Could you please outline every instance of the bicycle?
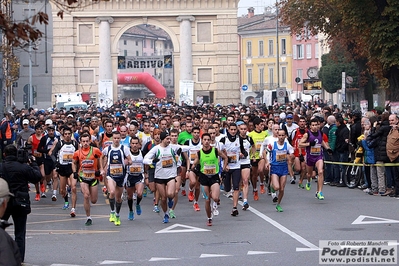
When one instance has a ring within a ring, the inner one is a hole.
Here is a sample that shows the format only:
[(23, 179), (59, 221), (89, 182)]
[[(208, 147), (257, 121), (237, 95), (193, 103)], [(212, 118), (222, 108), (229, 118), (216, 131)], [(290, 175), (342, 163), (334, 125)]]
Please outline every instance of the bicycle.
[(355, 165), (355, 162), (353, 161), (350, 162), (354, 164), (352, 165), (348, 165), (346, 168), (345, 173), (343, 177), (344, 185), (345, 183), (347, 187), (352, 189), (357, 187), (360, 184), (363, 179), (364, 174), (363, 171), (363, 166), (361, 166)]

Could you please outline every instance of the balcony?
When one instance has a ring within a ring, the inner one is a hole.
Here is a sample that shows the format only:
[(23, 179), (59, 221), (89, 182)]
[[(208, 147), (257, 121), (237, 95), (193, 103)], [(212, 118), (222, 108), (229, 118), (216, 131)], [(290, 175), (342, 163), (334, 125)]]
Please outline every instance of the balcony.
[(256, 84), (251, 84), (247, 86), (252, 89), (253, 92), (257, 92), (265, 90), (275, 90), (277, 87), (277, 83), (254, 83)]

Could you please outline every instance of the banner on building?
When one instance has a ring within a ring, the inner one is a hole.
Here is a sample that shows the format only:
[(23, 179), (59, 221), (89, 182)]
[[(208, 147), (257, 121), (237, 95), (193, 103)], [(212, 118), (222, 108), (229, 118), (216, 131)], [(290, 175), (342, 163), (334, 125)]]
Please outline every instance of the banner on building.
[(365, 115), (368, 110), (368, 101), (366, 100), (361, 100), (360, 103), (360, 108), (363, 116), (365, 116)]
[(172, 56), (173, 55), (165, 55), (164, 58), (164, 68), (171, 68), (173, 67)]
[(100, 107), (109, 107), (113, 105), (113, 80), (111, 79), (105, 79), (103, 80), (99, 80), (98, 87), (98, 102)]
[(194, 101), (194, 81), (190, 80), (180, 80), (179, 93), (179, 100), (178, 102), (182, 105), (184, 104), (189, 105), (193, 105)]
[(118, 69), (125, 69), (126, 67), (126, 60), (125, 56), (118, 56)]

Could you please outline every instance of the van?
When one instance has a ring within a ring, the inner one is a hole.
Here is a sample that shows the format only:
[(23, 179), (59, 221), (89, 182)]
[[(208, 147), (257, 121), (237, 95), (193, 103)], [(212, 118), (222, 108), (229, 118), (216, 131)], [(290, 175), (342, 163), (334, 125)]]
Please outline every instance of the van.
[(65, 107), (66, 111), (70, 111), (70, 108), (73, 108), (75, 110), (82, 109), (80, 110), (85, 110), (89, 107), (88, 106), (86, 102), (68, 102), (64, 104), (64, 109)]

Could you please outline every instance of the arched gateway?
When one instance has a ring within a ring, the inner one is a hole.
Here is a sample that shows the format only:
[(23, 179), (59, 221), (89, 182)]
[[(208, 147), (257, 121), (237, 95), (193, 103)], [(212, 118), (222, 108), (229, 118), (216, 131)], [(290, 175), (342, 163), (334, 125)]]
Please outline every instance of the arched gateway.
[(117, 100), (118, 42), (124, 32), (134, 26), (145, 24), (153, 25), (162, 29), (169, 35), (173, 46), (173, 77), (175, 81), (175, 96), (177, 102), (188, 95), (194, 100), (198, 96), (209, 96), (210, 102), (226, 104), (239, 101), (240, 96), (239, 73), (239, 58), (237, 28), (237, 5), (239, 0), (116, 0), (94, 2), (87, 0), (82, 0), (84, 7), (69, 14), (64, 14), (63, 20), (56, 16), (57, 7), (53, 6), (54, 33), (53, 60), (53, 94), (69, 92), (80, 92), (96, 94), (100, 91), (100, 97), (111, 95)]

